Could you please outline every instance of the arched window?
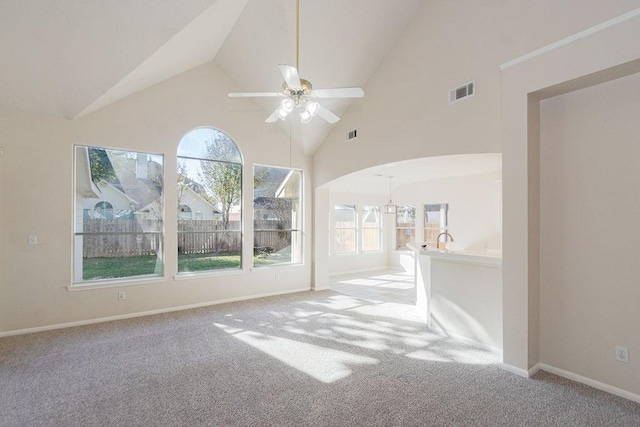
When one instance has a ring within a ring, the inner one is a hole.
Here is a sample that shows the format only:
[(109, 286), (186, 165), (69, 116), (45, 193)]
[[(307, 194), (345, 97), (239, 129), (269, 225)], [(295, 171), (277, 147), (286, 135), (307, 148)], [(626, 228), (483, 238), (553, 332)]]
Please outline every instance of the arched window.
[[(198, 128), (187, 133), (180, 142), (177, 152), (177, 202), (178, 210), (178, 273), (235, 268), (241, 268), (242, 239), (241, 232), (242, 210), (242, 156), (236, 144), (225, 133), (213, 128)], [(192, 219), (190, 210), (188, 219), (181, 217), (180, 209), (188, 203), (199, 212), (207, 212), (207, 217)]]
[(104, 219), (113, 219), (113, 207), (111, 203), (105, 201), (97, 202), (94, 207), (94, 211), (97, 218)]
[(191, 220), (192, 218), (192, 212), (191, 208), (187, 205), (179, 205), (178, 208), (178, 219), (181, 220)]

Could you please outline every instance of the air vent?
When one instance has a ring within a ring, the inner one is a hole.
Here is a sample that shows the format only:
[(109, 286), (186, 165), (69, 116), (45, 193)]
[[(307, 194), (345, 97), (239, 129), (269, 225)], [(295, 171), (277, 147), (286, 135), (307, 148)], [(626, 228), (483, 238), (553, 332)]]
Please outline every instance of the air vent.
[(352, 129), (354, 130), (349, 131), (346, 136), (346, 140), (348, 141), (353, 140), (357, 138), (357, 129)]
[(449, 90), (449, 102), (450, 104), (475, 94), (475, 81), (472, 81), (453, 89)]

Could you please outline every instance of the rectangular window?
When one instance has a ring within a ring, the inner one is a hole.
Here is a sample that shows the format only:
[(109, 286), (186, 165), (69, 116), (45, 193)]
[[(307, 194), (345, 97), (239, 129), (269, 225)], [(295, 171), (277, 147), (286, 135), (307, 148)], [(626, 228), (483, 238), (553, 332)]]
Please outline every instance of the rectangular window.
[(362, 230), (362, 251), (365, 252), (377, 251), (381, 250), (381, 231), (382, 233), (381, 223), (380, 208), (377, 206), (363, 206), (361, 210), (362, 214), (361, 226)]
[(407, 243), (415, 241), (415, 221), (416, 211), (414, 206), (406, 205), (400, 205), (397, 210), (396, 219), (396, 249), (402, 250), (403, 249), (407, 249)]
[(84, 146), (75, 146), (74, 283), (148, 276), (161, 276), (163, 272), (163, 155)]
[(437, 247), (437, 236), (443, 232), (448, 231), (448, 204), (426, 204), (424, 207), (424, 242), (431, 247)]
[(254, 266), (260, 266), (302, 262), (302, 172), (298, 170), (256, 165), (254, 169)]
[(356, 205), (335, 205), (334, 210), (334, 215), (335, 233), (334, 250), (336, 254), (356, 253), (357, 237)]

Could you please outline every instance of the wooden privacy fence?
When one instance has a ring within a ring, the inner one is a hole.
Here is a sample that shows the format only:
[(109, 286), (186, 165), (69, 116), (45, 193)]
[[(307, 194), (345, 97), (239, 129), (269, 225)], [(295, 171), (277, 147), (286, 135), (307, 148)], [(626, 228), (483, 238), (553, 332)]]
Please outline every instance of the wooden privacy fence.
[(161, 243), (162, 222), (154, 220), (114, 219), (83, 219), (83, 258), (140, 256), (145, 255), (155, 255), (159, 250)]
[[(120, 257), (150, 255), (155, 255), (160, 247), (162, 235), (162, 221), (126, 219), (85, 219), (83, 223), (83, 258), (108, 257)], [(178, 252), (182, 254), (209, 253), (240, 253), (242, 240), (239, 221), (230, 221), (226, 230), (221, 220), (178, 220), (177, 228)], [(292, 234), (290, 221), (281, 221), (259, 220), (254, 223), (255, 230), (253, 246), (257, 248), (268, 248), (273, 251), (279, 251), (291, 245)]]
[(229, 221), (229, 227), (225, 229), (222, 220), (179, 220), (177, 229), (178, 233), (178, 253), (183, 254), (206, 253), (239, 253), (241, 246), (241, 242), (240, 221)]

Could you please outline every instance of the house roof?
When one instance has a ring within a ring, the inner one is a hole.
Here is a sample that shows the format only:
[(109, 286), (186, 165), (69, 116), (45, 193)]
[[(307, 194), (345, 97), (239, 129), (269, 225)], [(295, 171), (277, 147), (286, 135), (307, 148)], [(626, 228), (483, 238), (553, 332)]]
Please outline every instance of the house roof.
[[(237, 85), (232, 91), (277, 91), (283, 82), (277, 64), (295, 64), (295, 0), (215, 0), (165, 1), (145, 0), (112, 2), (65, 0), (0, 1), (0, 107), (32, 111), (72, 119), (95, 111), (116, 101), (197, 66), (213, 60)], [(317, 88), (363, 86), (402, 33), (412, 17), (425, 0), (330, 0), (324, 1), (300, 0), (300, 74)], [(313, 153), (333, 126), (321, 120), (314, 120), (293, 132), (293, 138), (307, 154)], [(328, 100), (322, 103), (340, 116), (353, 101)], [(265, 111), (265, 118), (275, 109), (274, 98), (255, 101)], [(281, 130), (288, 134), (289, 126), (281, 121)]]

